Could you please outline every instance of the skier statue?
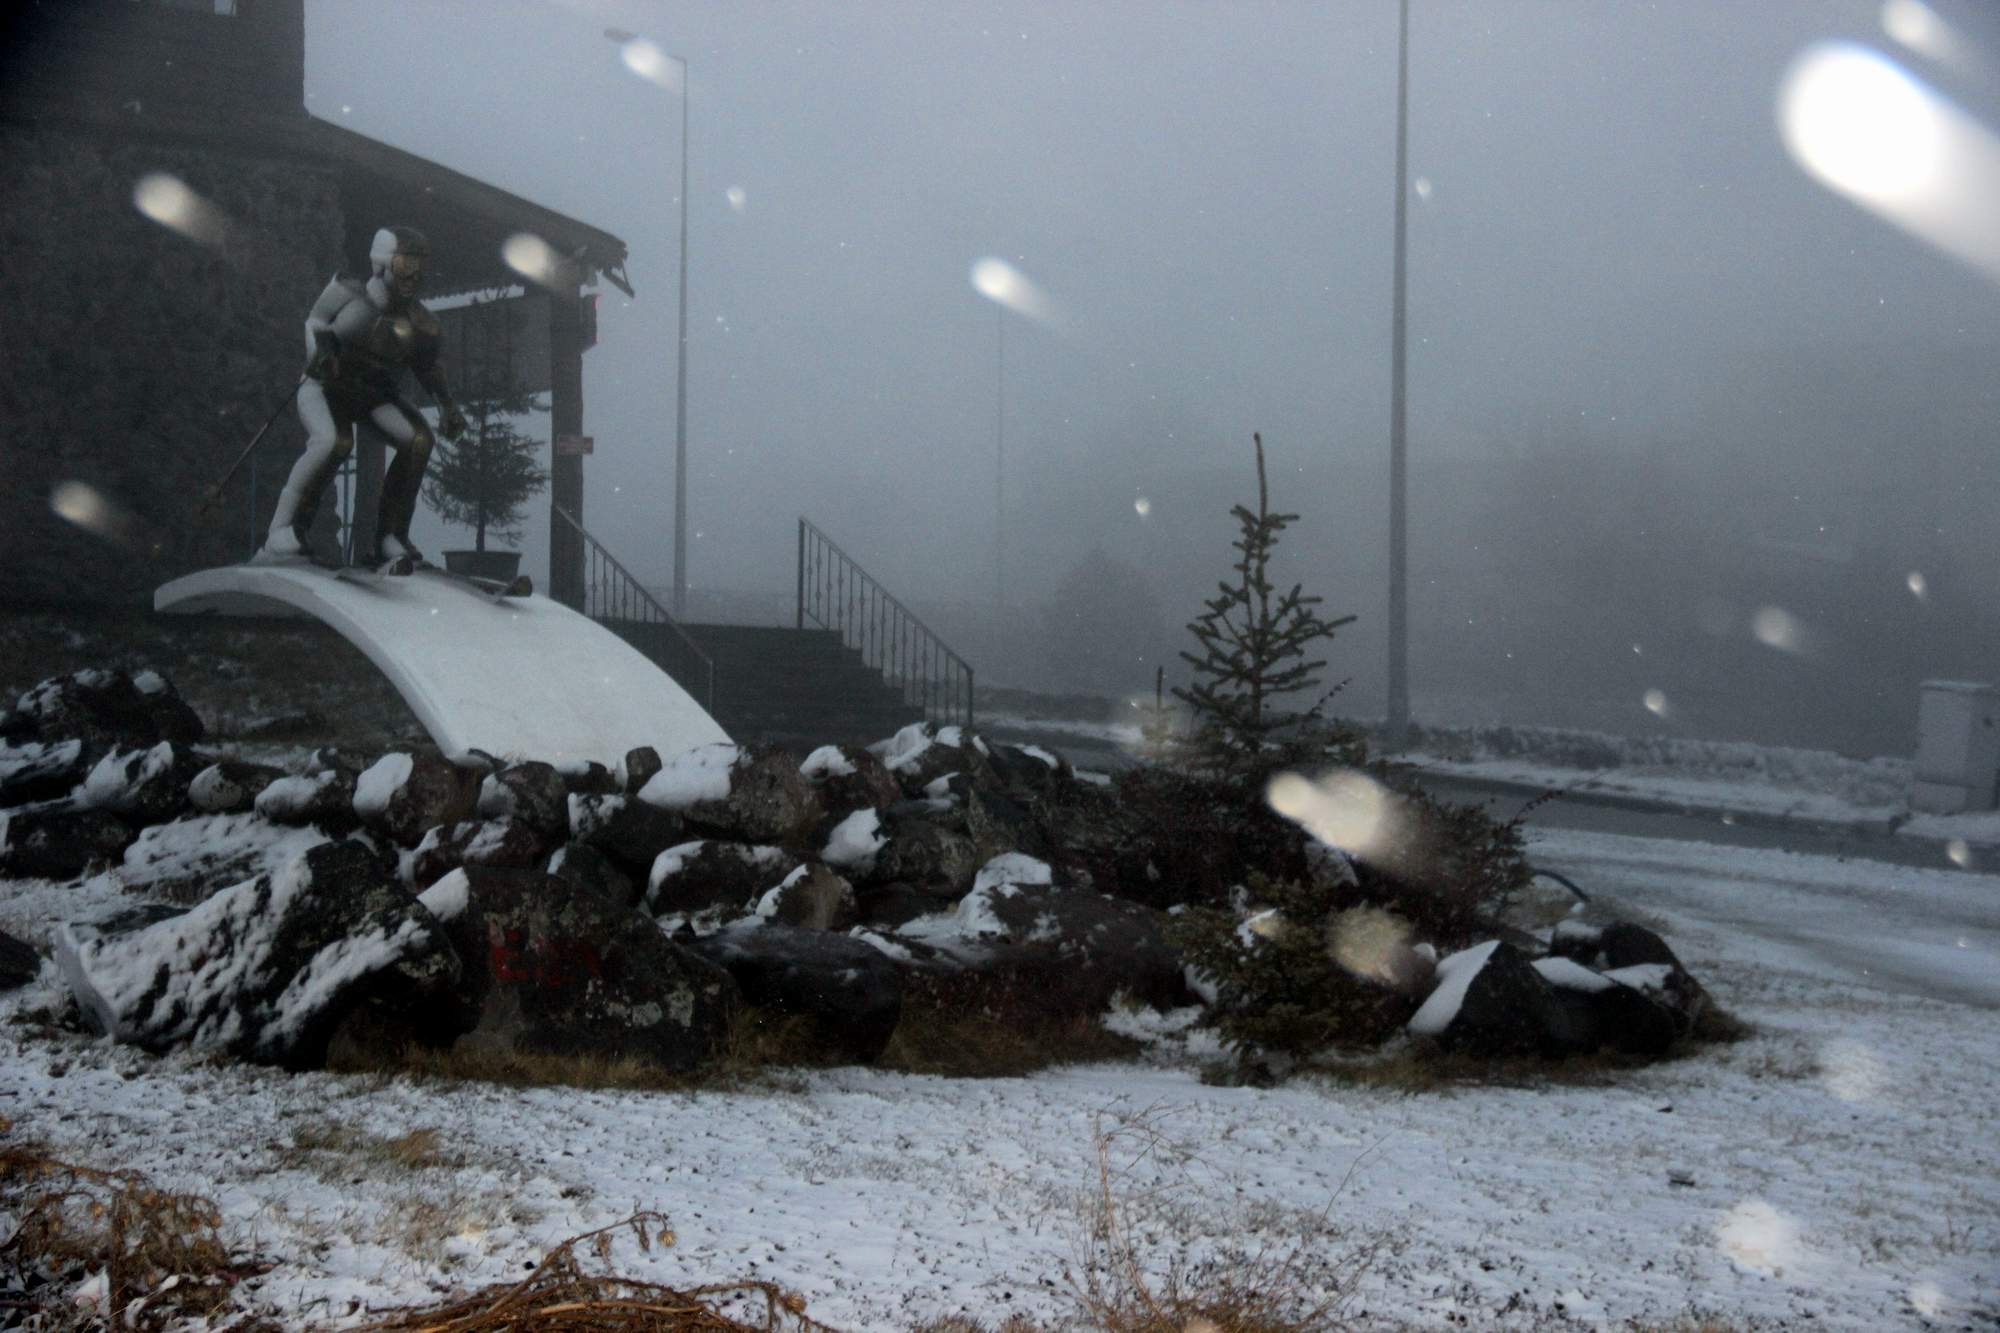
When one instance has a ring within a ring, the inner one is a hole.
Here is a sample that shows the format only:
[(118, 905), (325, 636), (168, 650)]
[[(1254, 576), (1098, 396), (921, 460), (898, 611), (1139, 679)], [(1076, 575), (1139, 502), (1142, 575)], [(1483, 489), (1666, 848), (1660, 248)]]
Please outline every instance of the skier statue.
[(279, 497), (259, 560), (295, 558), (308, 553), (307, 536), (326, 487), (352, 451), (356, 426), (365, 420), (379, 430), (397, 450), (382, 484), (373, 559), (385, 568), (405, 572), (423, 559), (408, 535), (434, 438), (420, 411), (401, 396), (401, 376), (407, 368), (439, 407), (441, 432), (455, 440), (465, 431), (465, 420), (450, 396), (438, 362), (441, 335), (438, 319), (415, 298), (429, 250), (423, 233), (405, 226), (377, 230), (369, 251), (371, 275), (365, 283), (337, 276), (315, 301), (305, 325), (309, 362), (298, 392), (298, 411), (309, 438)]

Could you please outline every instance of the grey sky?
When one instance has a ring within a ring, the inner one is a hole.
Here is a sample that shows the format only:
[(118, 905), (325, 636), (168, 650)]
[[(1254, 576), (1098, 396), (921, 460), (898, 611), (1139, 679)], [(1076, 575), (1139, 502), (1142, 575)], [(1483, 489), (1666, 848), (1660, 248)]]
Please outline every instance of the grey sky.
[[(1395, 3), (1391, 0), (1278, 3), (594, 3), (309, 0), (307, 87), (312, 111), (606, 227), (631, 244), (635, 302), (605, 288), (602, 345), (586, 357), (589, 525), (648, 577), (669, 578), (678, 130), (675, 96), (627, 72), (604, 27), (641, 31), (693, 64), (690, 323), (691, 579), (697, 585), (780, 591), (789, 586), (792, 518), (806, 511), (894, 584), (929, 597), (990, 597), (996, 364), (994, 310), (967, 283), (974, 259), (1002, 254), (1045, 288), (1064, 316), (1058, 328), (1007, 316), (1005, 383), (1013, 596), (1034, 603), (1095, 539), (1130, 557), (1204, 544), (1225, 555), (1227, 505), (1249, 491), (1248, 434), (1262, 429), (1275, 466), (1377, 487), (1386, 443)], [(1986, 385), (1936, 381), (1938, 355), (1979, 357), (2000, 330), (1991, 286), (1808, 181), (1781, 148), (1772, 109), (1783, 70), (1814, 39), (1841, 36), (1884, 47), (1879, 3), (1572, 0), (1415, 0), (1412, 39), (1412, 174), (1427, 184), (1411, 216), (1412, 485), (1448, 495), (1456, 460), (1545, 429), (1613, 448), (1693, 437), (1814, 466), (1827, 429), (1892, 395), (1949, 396), (1948, 420), (1984, 419)], [(1212, 513), (1136, 515), (1131, 501), (1205, 470), (1218, 478)], [(1816, 357), (1835, 362), (1787, 437), (1768, 384), (1811, 382)], [(1333, 553), (1356, 569), (1379, 563), (1379, 531), (1342, 532)], [(1977, 115), (1992, 109), (1990, 81), (1930, 71)], [(1161, 588), (1173, 620), (1187, 619), (1200, 582)], [(1339, 607), (1379, 621), (1380, 603)]]

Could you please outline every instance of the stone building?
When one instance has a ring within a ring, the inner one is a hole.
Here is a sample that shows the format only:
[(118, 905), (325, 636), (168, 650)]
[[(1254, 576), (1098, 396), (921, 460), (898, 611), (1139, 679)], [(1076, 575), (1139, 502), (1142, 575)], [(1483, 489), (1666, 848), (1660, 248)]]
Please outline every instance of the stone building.
[[(581, 367), (589, 313), (582, 290), (602, 276), (624, 289), (622, 240), (436, 164), (311, 117), (304, 108), (304, 0), (14, 0), (0, 26), (0, 555), (0, 604), (145, 603), (155, 585), (186, 570), (243, 559), (253, 547), (300, 436), (288, 407), (261, 456), (262, 492), (253, 506), (247, 467), (197, 524), (199, 504), (295, 382), (304, 360), (303, 311), (333, 272), (365, 273), (369, 236), (386, 221), (424, 228), (436, 249), (426, 299), (524, 283), (500, 254), (508, 237), (538, 236), (561, 261), (527, 289), (546, 306), (552, 435), (582, 434)], [(552, 500), (581, 516), (581, 458), (553, 458)], [(554, 590), (576, 585), (580, 540), (563, 533), (555, 544)], [(365, 522), (370, 478), (379, 478), (382, 443), (363, 439), (357, 524)]]

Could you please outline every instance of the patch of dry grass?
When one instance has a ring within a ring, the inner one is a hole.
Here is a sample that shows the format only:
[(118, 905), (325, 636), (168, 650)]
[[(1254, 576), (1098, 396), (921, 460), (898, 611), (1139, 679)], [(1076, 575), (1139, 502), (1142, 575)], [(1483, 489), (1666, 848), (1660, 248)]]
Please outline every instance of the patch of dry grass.
[[(215, 1315), (229, 1305), (237, 1283), (271, 1266), (231, 1252), (220, 1236), (220, 1213), (214, 1202), (202, 1196), (158, 1188), (138, 1173), (92, 1168), (55, 1159), (32, 1145), (0, 1148), (0, 1204), (16, 1221), (15, 1230), (0, 1246), (0, 1269), (19, 1284), (20, 1294), (0, 1299), (0, 1320), (13, 1327), (32, 1318), (44, 1329), (114, 1326), (152, 1331)], [(102, 1292), (96, 1303), (80, 1304), (72, 1294), (78, 1282), (101, 1274)], [(241, 1330), (276, 1328), (272, 1323), (232, 1324)]]
[[(567, 1239), (550, 1251), (521, 1282), (491, 1286), (440, 1305), (399, 1309), (385, 1319), (362, 1327), (362, 1333), (556, 1333), (560, 1331), (608, 1330), (624, 1333), (836, 1333), (807, 1314), (804, 1299), (771, 1283), (759, 1281), (716, 1283), (681, 1291), (662, 1284), (586, 1270), (584, 1255), (594, 1257), (600, 1267), (608, 1267), (615, 1237), (629, 1234), (644, 1252), (673, 1244), (675, 1237), (664, 1215), (643, 1211), (616, 1224)], [(717, 1303), (759, 1305), (760, 1322), (750, 1323), (723, 1312)]]

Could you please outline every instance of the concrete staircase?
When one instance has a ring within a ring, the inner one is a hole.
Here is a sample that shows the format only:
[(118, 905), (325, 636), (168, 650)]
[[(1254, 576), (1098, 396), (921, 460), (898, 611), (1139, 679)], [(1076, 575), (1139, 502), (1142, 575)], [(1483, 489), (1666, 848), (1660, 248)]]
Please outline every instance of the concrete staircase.
[(740, 743), (780, 745), (802, 752), (829, 743), (867, 744), (888, 737), (901, 727), (924, 718), (923, 708), (904, 703), (900, 693), (832, 630), (776, 627), (692, 624), (682, 627), (714, 663), (715, 691), (712, 715)]

